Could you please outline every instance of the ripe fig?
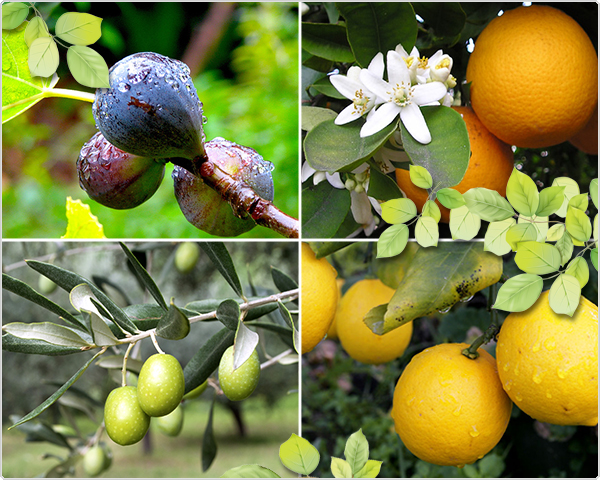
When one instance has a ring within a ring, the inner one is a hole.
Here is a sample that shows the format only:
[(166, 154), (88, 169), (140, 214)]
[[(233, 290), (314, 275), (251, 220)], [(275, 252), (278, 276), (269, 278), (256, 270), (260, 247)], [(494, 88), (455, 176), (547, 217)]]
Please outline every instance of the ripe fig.
[(260, 373), (260, 362), (256, 350), (254, 350), (251, 356), (240, 367), (235, 370), (233, 369), (234, 355), (234, 347), (230, 346), (224, 353), (220, 361), (218, 372), (220, 386), (227, 398), (233, 401), (240, 401), (245, 399), (251, 395), (258, 384)]
[(142, 366), (139, 374), (137, 386), (139, 404), (143, 411), (151, 417), (158, 417), (166, 415), (173, 411), (181, 402), (185, 389), (185, 382), (182, 368), (178, 360), (171, 355), (165, 354), (154, 354), (147, 359)]
[(136, 207), (148, 200), (158, 189), (164, 177), (165, 165), (164, 160), (136, 156), (122, 151), (107, 141), (101, 132), (97, 132), (81, 149), (77, 162), (77, 168), (80, 187), (94, 200), (108, 207), (116, 209), (128, 209)]
[(200, 249), (197, 243), (193, 242), (184, 242), (178, 245), (175, 255), (175, 265), (178, 271), (183, 274), (188, 274), (193, 270), (199, 258), (200, 253)]
[(168, 436), (174, 437), (178, 436), (182, 429), (184, 418), (184, 414), (182, 406), (178, 405), (172, 412), (164, 416), (158, 417), (154, 420), (160, 432)]
[(112, 440), (116, 443), (123, 446), (135, 444), (141, 440), (145, 436), (150, 424), (150, 418), (141, 408), (138, 400), (138, 396), (136, 387), (128, 386), (115, 388), (108, 396), (105, 404), (104, 415), (105, 426), (107, 433)]
[(180, 157), (191, 159), (203, 154), (204, 135), (202, 125), (204, 121), (202, 105), (190, 75), (190, 70), (183, 62), (150, 52), (132, 54), (121, 60), (111, 67), (109, 73), (110, 89), (97, 89), (92, 109), (96, 125), (110, 143), (126, 152), (143, 157), (156, 158)]
[[(211, 188), (203, 183), (202, 179), (193, 175), (184, 168), (176, 166), (173, 171), (172, 176), (174, 181), (175, 195), (182, 211), (187, 220), (198, 228), (210, 234), (220, 236), (237, 236), (252, 229), (257, 224), (249, 217), (242, 219), (235, 216), (231, 207), (220, 195)], [(273, 164), (263, 159), (257, 152), (250, 148), (242, 146), (219, 137), (205, 143), (205, 148), (208, 159), (235, 179), (248, 185), (260, 196), (266, 200), (272, 201), (274, 196), (272, 174)]]

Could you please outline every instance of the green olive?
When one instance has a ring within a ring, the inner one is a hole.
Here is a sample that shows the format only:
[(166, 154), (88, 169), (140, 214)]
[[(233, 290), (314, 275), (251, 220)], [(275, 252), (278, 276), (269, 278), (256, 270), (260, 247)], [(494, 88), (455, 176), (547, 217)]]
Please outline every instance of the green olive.
[(148, 358), (141, 368), (138, 378), (137, 386), (139, 403), (143, 411), (151, 417), (158, 417), (166, 415), (173, 411), (177, 407), (181, 401), (185, 390), (185, 384), (183, 371), (179, 362), (176, 358), (168, 354), (155, 354)]
[(186, 394), (184, 395), (183, 399), (185, 400), (189, 400), (194, 399), (200, 396), (206, 389), (208, 385), (208, 379), (201, 384), (197, 387)]
[(236, 370), (233, 369), (234, 346), (230, 346), (224, 353), (221, 359), (218, 372), (220, 385), (223, 392), (228, 399), (235, 401), (244, 400), (252, 394), (258, 384), (260, 373), (260, 364), (257, 352), (254, 350), (250, 357)]
[(104, 418), (106, 430), (110, 438), (116, 443), (123, 446), (137, 443), (145, 436), (150, 424), (150, 417), (142, 410), (138, 401), (137, 391), (136, 387), (127, 386), (114, 389), (109, 395), (105, 403)]
[(176, 408), (170, 413), (164, 416), (160, 417), (156, 417), (154, 421), (158, 428), (163, 434), (174, 437), (178, 435), (181, 431), (183, 425), (184, 415), (183, 409), (181, 405)]
[(178, 245), (175, 255), (175, 266), (180, 273), (186, 274), (191, 272), (194, 268), (199, 258), (200, 253), (200, 249), (197, 243), (193, 242), (184, 242)]
[(106, 460), (106, 456), (104, 451), (99, 445), (94, 445), (84, 454), (83, 459), (83, 468), (86, 475), (90, 477), (96, 477), (105, 470)]
[(43, 294), (44, 295), (48, 295), (55, 291), (57, 287), (56, 283), (55, 283), (47, 277), (43, 276), (40, 276), (38, 282), (38, 286), (39, 292)]

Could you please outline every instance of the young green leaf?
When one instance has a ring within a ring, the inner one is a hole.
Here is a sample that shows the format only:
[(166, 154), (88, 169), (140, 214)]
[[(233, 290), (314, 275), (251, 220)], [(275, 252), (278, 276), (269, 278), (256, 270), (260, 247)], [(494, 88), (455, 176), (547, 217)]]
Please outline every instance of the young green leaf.
[(546, 235), (546, 240), (548, 241), (552, 241), (556, 242), (557, 241), (564, 235), (565, 229), (565, 225), (561, 223), (554, 225), (550, 227)]
[(215, 438), (213, 426), (214, 408), (216, 400), (216, 394), (211, 403), (208, 419), (202, 441), (201, 460), (202, 458), (202, 469), (204, 473), (209, 469), (217, 454), (217, 444)]
[(95, 43), (101, 36), (101, 25), (102, 19), (91, 14), (75, 12), (68, 12), (60, 16), (55, 25), (55, 32), (58, 37), (65, 41), (77, 46), (89, 45)]
[(230, 469), (223, 474), (220, 478), (281, 478), (278, 474), (267, 468), (261, 466), (257, 464), (250, 465), (244, 465)]
[(506, 189), (506, 196), (511, 205), (521, 214), (529, 216), (535, 215), (539, 205), (539, 193), (535, 182), (527, 175), (518, 171), (515, 167), (508, 181)]
[(514, 225), (516, 225), (516, 220), (513, 218), (509, 218), (499, 222), (493, 222), (488, 225), (484, 240), (484, 251), (489, 251), (499, 256), (505, 255), (511, 251), (511, 247), (507, 240), (507, 231)]
[(573, 180), (567, 177), (559, 177), (554, 179), (552, 186), (561, 186), (565, 187), (564, 192), (564, 199), (562, 204), (558, 210), (554, 213), (562, 218), (566, 217), (568, 204), (569, 200), (574, 196), (579, 194), (580, 192), (578, 184)]
[(401, 223), (396, 225), (393, 225), (384, 231), (381, 235), (377, 243), (377, 258), (391, 257), (400, 254), (404, 249), (408, 241), (409, 229), (405, 224)]
[(598, 223), (598, 213), (594, 218), (592, 239), (593, 237), (594, 241), (597, 241), (598, 239), (598, 234), (599, 230)]
[(24, 38), (26, 43), (28, 47), (38, 38), (45, 37), (50, 37), (47, 26), (45, 22), (41, 17), (35, 16), (29, 21), (24, 33)]
[(596, 208), (598, 209), (598, 180), (599, 179), (595, 178), (590, 182), (589, 192), (590, 190), (590, 196), (593, 203)]
[(582, 290), (589, 280), (589, 268), (586, 261), (583, 257), (577, 257), (571, 261), (564, 273), (577, 279)]
[(394, 199), (381, 204), (382, 210), (382, 216), (383, 220), (390, 224), (395, 224), (406, 223), (416, 216), (417, 212), (417, 208), (414, 202), (407, 198), (397, 198), (399, 199)]
[(380, 472), (381, 466), (383, 462), (375, 460), (368, 460), (364, 467), (358, 472), (354, 476), (354, 478), (376, 478)]
[(233, 262), (225, 245), (223, 242), (201, 242), (200, 246), (209, 257), (218, 270), (233, 289), (238, 296), (243, 297), (243, 290)]
[(238, 328), (240, 321), (240, 316), (241, 312), (239, 303), (233, 299), (227, 299), (220, 303), (216, 310), (216, 315), (218, 320), (224, 325), (235, 332)]
[(453, 209), (458, 208), (465, 205), (465, 201), (461, 193), (454, 189), (450, 188), (443, 188), (437, 192), (436, 197), (439, 202), (445, 207), (449, 209)]
[(529, 241), (536, 241), (538, 236), (538, 231), (532, 223), (521, 223), (512, 226), (508, 231), (506, 235), (506, 240), (509, 245), (513, 251), (517, 251), (518, 245), (519, 243)]
[(566, 216), (565, 224), (567, 232), (575, 239), (584, 242), (588, 241), (591, 237), (592, 231), (592, 227), (590, 219), (585, 213), (585, 212), (573, 207), (569, 207)]
[(506, 219), (512, 217), (515, 213), (508, 201), (500, 195), (497, 191), (479, 187), (473, 188), (464, 193), (463, 197), (470, 212), (477, 214), (480, 218), (488, 222), (501, 221)]
[(580, 210), (584, 212), (587, 210), (589, 204), (587, 192), (582, 194), (579, 194), (572, 197), (569, 201), (567, 208), (575, 208)]
[(331, 462), (331, 471), (335, 479), (336, 478), (353, 478), (353, 474), (352, 469), (349, 463), (343, 459), (334, 457), (332, 457)]
[(16, 28), (22, 24), (27, 18), (29, 11), (29, 6), (21, 2), (7, 2), (2, 4), (2, 30), (11, 30)]
[(353, 475), (360, 471), (365, 465), (369, 457), (369, 445), (367, 440), (361, 429), (358, 431), (353, 433), (348, 439), (345, 446), (344, 455), (351, 468), (351, 474)]
[(517, 222), (519, 224), (523, 224), (528, 223), (533, 225), (537, 231), (537, 242), (544, 242), (548, 231), (549, 227), (548, 217), (536, 217), (538, 216), (529, 217), (522, 215), (520, 215)]
[(234, 342), (234, 350), (233, 369), (234, 371), (246, 362), (251, 356), (257, 347), (259, 340), (259, 335), (255, 332), (251, 330), (241, 321), (239, 321)]
[(552, 186), (542, 189), (539, 196), (539, 204), (536, 212), (535, 213), (536, 216), (548, 216), (557, 212), (562, 206), (565, 199), (564, 193), (566, 186)]
[(73, 239), (84, 238), (88, 239), (105, 238), (102, 225), (98, 222), (98, 218), (92, 214), (89, 205), (82, 203), (79, 199), (74, 201), (71, 197), (67, 197), (66, 209), (67, 223), (66, 233), (60, 238), (67, 239)]
[(93, 340), (95, 345), (100, 346), (110, 346), (117, 345), (119, 342), (108, 326), (102, 318), (94, 312), (88, 312), (88, 317)]
[(521, 312), (526, 310), (532, 306), (537, 300), (542, 292), (543, 284), (542, 278), (537, 275), (527, 274), (521, 274), (507, 280), (500, 288), (493, 308), (510, 312)]
[(90, 347), (91, 344), (70, 328), (53, 323), (48, 322), (38, 323), (26, 323), (16, 322), (7, 324), (2, 327), (3, 332), (7, 332), (19, 338), (41, 340), (55, 345), (71, 347)]
[(561, 274), (553, 283), (550, 289), (549, 296), (549, 305), (556, 314), (565, 314), (571, 317), (580, 303), (581, 289), (579, 281), (574, 277), (568, 274)]
[(430, 217), (434, 219), (438, 224), (441, 218), (441, 213), (439, 208), (435, 201), (431, 200), (427, 200), (423, 206), (422, 211), (422, 216), (426, 217)]
[[(102, 368), (111, 369), (121, 369), (123, 365), (124, 355), (107, 355), (101, 357), (96, 363), (96, 365)], [(129, 357), (126, 366), (127, 370), (136, 374), (140, 374), (139, 373), (143, 364), (143, 361), (133, 358)]]
[(80, 346), (71, 347), (54, 345), (41, 340), (19, 338), (8, 333), (2, 334), (2, 349), (6, 351), (28, 354), (32, 354), (52, 356), (65, 355), (82, 352)]
[(77, 82), (84, 86), (91, 88), (110, 88), (109, 75), (108, 67), (102, 56), (92, 49), (86, 46), (72, 45), (67, 52), (67, 62), (71, 73)]
[(428, 189), (432, 188), (433, 184), (433, 180), (429, 172), (424, 167), (417, 165), (410, 164), (409, 169), (409, 174), (411, 182), (416, 186), (423, 189)]
[(169, 340), (179, 340), (184, 338), (189, 334), (190, 328), (190, 323), (187, 317), (174, 303), (174, 299), (172, 297), (167, 312), (165, 312), (159, 321), (156, 327), (156, 335)]
[(561, 262), (561, 255), (558, 249), (553, 245), (544, 243), (540, 243), (533, 241), (522, 242), (518, 245), (518, 249), (514, 259), (517, 266), (526, 273), (537, 275), (541, 275), (556, 272), (560, 268)]
[(279, 454), (281, 461), (286, 468), (300, 475), (309, 475), (317, 468), (320, 458), (318, 450), (305, 439), (294, 434), (292, 434), (289, 439), (280, 446)]
[(28, 64), (30, 72), (33, 76), (48, 77), (52, 76), (57, 70), (59, 63), (59, 54), (57, 46), (53, 38), (51, 37), (40, 37), (33, 41), (29, 49), (29, 57)]
[(340, 228), (349, 213), (351, 206), (351, 196), (349, 191), (345, 189), (338, 189), (333, 187), (326, 180), (317, 185), (308, 187), (302, 190), (302, 232), (304, 238), (332, 238)]
[(481, 218), (476, 214), (471, 212), (467, 206), (464, 205), (460, 207), (451, 209), (449, 225), (453, 240), (472, 240), (477, 234), (481, 226)]
[(427, 216), (420, 216), (416, 224), (415, 231), (415, 240), (423, 247), (437, 246), (439, 237), (439, 230), (438, 225), (434, 218)]
[(574, 245), (571, 236), (565, 231), (562, 236), (556, 241), (555, 246), (558, 250), (561, 256), (561, 266), (563, 266), (571, 259), (574, 249)]
[(590, 259), (596, 270), (598, 271), (598, 249), (597, 247), (590, 251)]

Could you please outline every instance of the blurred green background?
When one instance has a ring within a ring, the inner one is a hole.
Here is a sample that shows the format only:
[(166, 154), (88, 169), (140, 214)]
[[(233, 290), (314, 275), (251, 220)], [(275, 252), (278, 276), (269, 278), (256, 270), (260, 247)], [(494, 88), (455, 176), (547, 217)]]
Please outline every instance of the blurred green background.
[[(66, 12), (86, 12), (103, 18), (101, 39), (91, 46), (102, 55), (109, 66), (135, 52), (152, 51), (184, 61), (189, 65), (208, 121), (204, 129), (208, 140), (218, 136), (252, 148), (274, 164), (275, 205), (285, 213), (298, 218), (298, 20), (296, 3), (197, 3), (175, 2), (137, 3), (50, 2), (37, 4), (51, 31), (60, 15)], [(75, 164), (81, 147), (96, 131), (90, 103), (66, 99), (46, 99), (2, 126), (3, 172), (3, 238), (58, 238), (66, 232), (66, 197), (70, 196), (90, 205), (92, 214), (97, 216), (107, 238), (197, 238), (210, 236), (188, 223), (180, 210), (173, 193), (172, 166), (168, 166), (162, 185), (152, 198), (135, 209), (122, 211), (109, 209), (91, 200), (78, 184)], [(59, 88), (87, 90), (72, 79), (67, 68), (66, 49), (60, 47)], [(281, 237), (267, 228), (256, 227), (242, 237)]]

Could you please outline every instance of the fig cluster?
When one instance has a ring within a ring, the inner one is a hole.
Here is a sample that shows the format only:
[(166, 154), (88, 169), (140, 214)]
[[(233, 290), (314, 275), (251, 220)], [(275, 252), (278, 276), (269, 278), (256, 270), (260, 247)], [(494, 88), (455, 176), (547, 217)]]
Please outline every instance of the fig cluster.
[(203, 128), (206, 118), (188, 67), (182, 62), (149, 51), (131, 55), (116, 63), (109, 71), (110, 88), (97, 90), (92, 110), (98, 131), (81, 149), (77, 163), (79, 182), (90, 198), (110, 208), (129, 209), (137, 207), (153, 196), (163, 180), (167, 161), (175, 165), (172, 176), (175, 196), (186, 219), (196, 227), (216, 236), (235, 236), (250, 230), (256, 225), (250, 216), (239, 217), (221, 195), (204, 183), (199, 173), (199, 166), (208, 161), (232, 177), (234, 181), (250, 187), (259, 196), (268, 201), (273, 201), (272, 163), (264, 160), (256, 151), (221, 138), (206, 142)]

